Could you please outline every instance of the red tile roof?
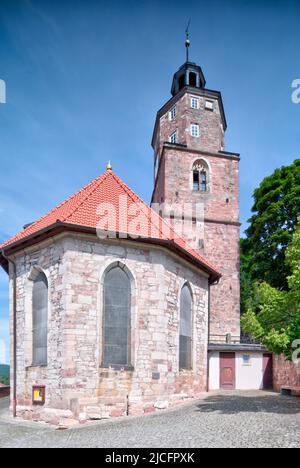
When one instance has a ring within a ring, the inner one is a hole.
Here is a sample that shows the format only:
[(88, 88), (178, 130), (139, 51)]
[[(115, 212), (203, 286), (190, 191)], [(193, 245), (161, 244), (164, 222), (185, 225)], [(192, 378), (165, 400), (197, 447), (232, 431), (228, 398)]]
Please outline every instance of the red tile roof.
[(185, 240), (177, 235), (171, 226), (167, 223), (139, 197), (110, 169), (94, 180), (88, 185), (22, 231), (0, 246), (0, 249), (16, 246), (31, 237), (56, 224), (89, 228), (101, 228), (105, 230), (126, 234), (131, 238), (138, 238), (150, 241), (154, 239), (171, 243), (180, 250), (185, 252), (188, 256), (210, 272), (217, 278), (221, 276), (215, 267), (189, 246)]

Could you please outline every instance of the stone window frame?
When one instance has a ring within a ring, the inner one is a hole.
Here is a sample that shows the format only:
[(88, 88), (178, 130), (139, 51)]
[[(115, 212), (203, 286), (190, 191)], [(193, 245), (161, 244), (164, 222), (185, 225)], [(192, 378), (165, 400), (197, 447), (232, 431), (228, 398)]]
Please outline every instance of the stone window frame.
[(123, 259), (109, 259), (101, 269), (100, 274), (100, 282), (98, 296), (100, 298), (99, 307), (100, 312), (99, 317), (99, 343), (98, 347), (99, 353), (99, 370), (107, 370), (108, 368), (103, 366), (103, 328), (104, 306), (104, 283), (106, 274), (112, 269), (116, 267), (119, 267), (123, 269), (129, 277), (131, 286), (131, 318), (130, 322), (131, 326), (130, 359), (130, 366), (112, 366), (111, 369), (118, 371), (126, 370), (131, 371), (135, 370), (137, 359), (137, 344), (138, 340), (137, 331), (137, 301), (138, 295), (136, 278), (129, 267)]
[(178, 133), (177, 129), (171, 133), (169, 139), (169, 143), (173, 144), (177, 144), (178, 138)]
[(169, 114), (169, 121), (172, 121), (176, 119), (177, 115), (177, 106), (176, 104), (170, 109)]
[(31, 269), (29, 274), (26, 280), (25, 293), (25, 306), (24, 349), (25, 367), (26, 369), (35, 368), (47, 368), (49, 364), (49, 358), (47, 364), (39, 364), (35, 365), (33, 362), (33, 288), (35, 279), (42, 273), (46, 277), (48, 285), (48, 310), (47, 325), (48, 329), (47, 338), (47, 354), (49, 357), (49, 334), (51, 322), (51, 301), (50, 299), (51, 283), (49, 272), (45, 269), (38, 265), (34, 265)]
[(192, 138), (199, 138), (200, 136), (200, 127), (198, 123), (191, 123), (190, 128), (190, 134)]
[[(190, 190), (194, 193), (205, 195), (209, 193), (212, 193), (212, 171), (210, 162), (205, 158), (201, 157), (200, 158), (198, 157), (193, 160), (191, 165), (190, 168)], [(207, 188), (206, 192), (196, 191), (194, 190), (193, 175), (196, 162), (197, 163), (202, 164), (204, 169), (206, 170), (207, 184)]]
[[(196, 295), (193, 289), (192, 285), (189, 280), (184, 279), (180, 284), (177, 304), (178, 310), (178, 329), (177, 336), (178, 350), (177, 354), (178, 364), (178, 371), (180, 374), (185, 373), (190, 373), (195, 371), (196, 365), (196, 342), (195, 337), (197, 336), (195, 326), (196, 303), (195, 299)], [(179, 364), (179, 359), (180, 325), (181, 301), (181, 294), (182, 290), (186, 285), (189, 289), (191, 294), (192, 303), (191, 308), (191, 365), (189, 369), (180, 369)]]
[[(192, 96), (191, 95), (190, 102), (190, 107), (194, 110), (198, 110), (200, 107), (200, 99), (198, 97)], [(196, 106), (194, 106), (194, 103), (196, 103)]]
[(206, 99), (205, 102), (205, 109), (206, 111), (215, 112), (215, 101), (213, 100)]

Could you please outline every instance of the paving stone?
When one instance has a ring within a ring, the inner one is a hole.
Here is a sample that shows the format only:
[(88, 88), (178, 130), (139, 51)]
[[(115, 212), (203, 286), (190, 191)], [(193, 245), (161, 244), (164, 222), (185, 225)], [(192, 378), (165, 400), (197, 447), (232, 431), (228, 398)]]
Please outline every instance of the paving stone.
[(48, 447), (129, 448), (161, 448), (242, 447), (246, 448), (263, 447), (277, 447), (300, 448), (300, 398), (283, 397), (275, 393), (253, 391), (249, 392), (230, 392), (210, 394), (204, 398), (185, 405), (179, 408), (141, 416), (105, 421), (65, 431), (57, 431), (32, 424), (6, 422), (0, 415), (0, 447), (39, 447), (44, 448)]

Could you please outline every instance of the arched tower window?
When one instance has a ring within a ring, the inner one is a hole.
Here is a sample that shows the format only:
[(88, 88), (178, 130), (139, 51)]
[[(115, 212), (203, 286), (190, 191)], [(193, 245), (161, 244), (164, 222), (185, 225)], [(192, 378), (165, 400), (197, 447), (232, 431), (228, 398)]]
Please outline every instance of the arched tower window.
[(33, 331), (33, 366), (47, 365), (47, 353), (48, 331), (48, 282), (44, 273), (40, 272), (34, 280), (32, 294), (32, 309)]
[(197, 77), (196, 73), (192, 72), (190, 72), (189, 75), (189, 85), (193, 87), (196, 87), (197, 85)]
[(117, 365), (123, 366), (130, 365), (131, 358), (130, 353), (131, 313), (130, 315), (131, 305), (131, 285), (130, 280), (126, 272), (118, 266), (108, 271), (105, 276), (104, 283), (104, 304), (103, 327), (103, 365), (106, 367)]
[(191, 292), (188, 285), (184, 285), (181, 291), (180, 304), (180, 328), (179, 351), (179, 369), (191, 369), (192, 363), (192, 302), (192, 297)]
[(193, 191), (204, 192), (208, 192), (209, 186), (209, 172), (208, 165), (202, 160), (201, 160), (194, 162), (192, 172), (193, 170)]
[(185, 76), (186, 75), (182, 74), (179, 79), (178, 81), (179, 89), (180, 91), (183, 87), (184, 89), (185, 83)]

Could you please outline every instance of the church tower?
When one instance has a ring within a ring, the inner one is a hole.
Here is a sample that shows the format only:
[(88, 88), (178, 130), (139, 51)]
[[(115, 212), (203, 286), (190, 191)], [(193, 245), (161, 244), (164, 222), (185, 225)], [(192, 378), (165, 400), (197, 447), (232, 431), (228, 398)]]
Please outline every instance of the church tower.
[(152, 202), (163, 206), (162, 215), (173, 223), (175, 229), (183, 233), (190, 245), (216, 266), (223, 275), (218, 284), (211, 286), (210, 297), (210, 342), (224, 342), (230, 333), (237, 341), (240, 335), (240, 311), (239, 252), (240, 229), (239, 214), (239, 154), (225, 151), (224, 137), (227, 126), (221, 93), (207, 88), (202, 68), (189, 60), (188, 52), (190, 43), (187, 36), (186, 46), (187, 50), (187, 60), (174, 75), (171, 91), (172, 98), (158, 111), (152, 141), (154, 153), (154, 189)]

